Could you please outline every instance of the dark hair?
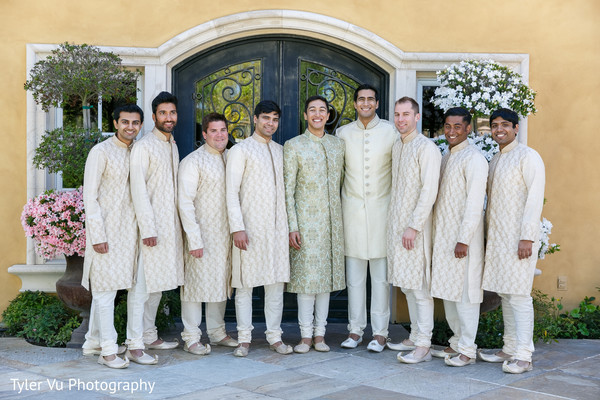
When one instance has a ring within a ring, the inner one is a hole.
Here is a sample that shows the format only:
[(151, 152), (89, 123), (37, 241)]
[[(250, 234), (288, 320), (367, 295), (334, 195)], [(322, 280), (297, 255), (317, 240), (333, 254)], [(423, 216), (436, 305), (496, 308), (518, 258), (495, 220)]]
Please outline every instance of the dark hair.
[(329, 112), (329, 102), (323, 96), (317, 95), (313, 95), (306, 99), (304, 107), (304, 112), (307, 112), (308, 107), (310, 103), (314, 101), (319, 100), (324, 102), (326, 106), (327, 112)]
[(395, 106), (396, 105), (404, 103), (410, 103), (415, 113), (416, 114), (414, 115), (419, 114), (419, 104), (412, 98), (407, 96), (403, 96), (405, 97), (402, 97), (395, 102)]
[(152, 113), (155, 114), (159, 105), (165, 103), (170, 103), (174, 104), (177, 109), (177, 107), (178, 102), (177, 97), (168, 92), (164, 91), (160, 93), (153, 99), (152, 104)]
[(140, 116), (140, 122), (143, 123), (144, 119), (144, 114), (141, 108), (135, 104), (123, 104), (125, 105), (118, 106), (113, 112), (113, 120), (118, 122), (120, 117), (120, 113), (123, 112), (134, 113), (138, 113)]
[(373, 86), (369, 84), (361, 84), (361, 85), (357, 87), (355, 91), (353, 96), (354, 102), (357, 102), (358, 96), (359, 91), (364, 90), (370, 90), (374, 91), (376, 101), (379, 101), (379, 94), (377, 89)]
[(228, 122), (226, 118), (223, 114), (213, 112), (204, 116), (202, 120), (202, 130), (203, 132), (207, 132), (208, 127), (211, 122), (223, 121), (225, 123), (226, 129), (228, 126)]
[(513, 129), (519, 122), (519, 117), (517, 113), (512, 110), (505, 108), (501, 108), (496, 110), (491, 114), (489, 121), (490, 125), (491, 128), (492, 121), (497, 118), (500, 117), (507, 121), (511, 122), (513, 126)]
[(268, 114), (274, 112), (275, 112), (279, 115), (277, 116), (281, 116), (281, 110), (278, 105), (274, 101), (268, 100), (263, 100), (256, 105), (254, 112), (254, 116), (258, 117), (260, 114), (264, 113)]
[(445, 124), (447, 118), (451, 116), (461, 116), (463, 121), (464, 122), (468, 125), (472, 122), (472, 117), (468, 110), (462, 107), (455, 107), (448, 109), (445, 113), (443, 119)]

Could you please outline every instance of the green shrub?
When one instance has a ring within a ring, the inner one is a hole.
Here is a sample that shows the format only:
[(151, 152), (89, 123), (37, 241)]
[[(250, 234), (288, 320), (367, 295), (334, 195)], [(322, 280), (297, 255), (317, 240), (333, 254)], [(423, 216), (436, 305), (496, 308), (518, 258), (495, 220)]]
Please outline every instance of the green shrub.
[(54, 347), (64, 346), (70, 339), (72, 331), (80, 325), (81, 321), (77, 314), (64, 306), (58, 298), (47, 293), (27, 291), (19, 294), (2, 314), (3, 322), (5, 323), (8, 334), (23, 337), (32, 343)]

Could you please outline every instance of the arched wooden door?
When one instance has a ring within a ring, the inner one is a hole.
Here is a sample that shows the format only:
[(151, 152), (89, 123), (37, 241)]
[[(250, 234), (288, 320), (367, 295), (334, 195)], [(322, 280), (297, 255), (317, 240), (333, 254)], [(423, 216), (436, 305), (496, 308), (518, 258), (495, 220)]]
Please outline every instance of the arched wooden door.
[[(326, 127), (327, 133), (334, 133), (336, 128), (352, 121), (356, 118), (353, 102), (354, 88), (366, 82), (380, 89), (379, 116), (387, 119), (387, 105), (389, 78), (386, 72), (368, 60), (343, 48), (317, 40), (294, 36), (268, 35), (242, 39), (213, 47), (186, 60), (175, 66), (172, 71), (173, 92), (178, 98), (178, 124), (174, 134), (181, 159), (202, 144), (201, 121), (205, 114), (215, 111), (225, 114), (229, 121), (230, 133), (235, 141), (243, 140), (253, 132), (253, 108), (260, 100), (272, 100), (278, 103), (282, 110), (279, 128), (273, 139), (281, 144), (305, 130), (302, 114), (303, 102), (311, 95), (318, 94), (326, 97), (331, 104), (330, 119)], [(331, 318), (347, 318), (346, 291), (332, 294), (330, 313)], [(285, 315), (295, 319), (295, 296), (286, 295)], [(258, 316), (262, 315), (262, 296), (255, 296), (254, 309)]]

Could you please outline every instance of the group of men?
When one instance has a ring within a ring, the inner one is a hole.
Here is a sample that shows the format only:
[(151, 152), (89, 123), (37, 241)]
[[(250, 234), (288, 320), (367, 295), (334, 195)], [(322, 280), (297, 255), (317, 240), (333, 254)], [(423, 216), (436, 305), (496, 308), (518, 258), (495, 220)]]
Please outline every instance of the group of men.
[[(490, 118), (492, 133), (501, 150), (489, 165), (481, 153), (466, 140), (471, 128), (471, 115), (460, 107), (446, 111), (444, 129), (451, 150), (444, 158), (432, 141), (416, 131), (420, 108), (415, 100), (405, 96), (395, 103), (394, 124), (377, 117), (378, 89), (366, 84), (358, 87), (353, 96), (358, 119), (338, 129), (335, 135), (325, 133), (330, 107), (326, 98), (312, 95), (304, 103), (305, 132), (281, 145), (271, 139), (278, 129), (281, 110), (273, 101), (261, 101), (254, 110), (254, 134), (227, 150), (228, 122), (223, 114), (211, 113), (202, 120), (203, 145), (180, 162), (172, 133), (177, 122), (177, 98), (164, 91), (151, 103), (155, 128), (133, 144), (143, 124), (143, 111), (133, 104), (114, 110), (115, 136), (95, 146), (87, 159), (84, 186), (87, 241), (83, 285), (92, 289), (93, 301), (84, 354), (99, 354), (98, 362), (112, 368), (126, 368), (130, 360), (142, 364), (156, 364), (157, 358), (145, 350), (177, 348), (178, 342), (164, 342), (157, 335), (154, 322), (162, 291), (181, 286), (184, 351), (199, 355), (210, 354), (211, 344), (234, 347), (234, 356), (247, 356), (251, 344), (253, 287), (264, 287), (265, 334), (271, 349), (281, 354), (329, 351), (325, 338), (330, 293), (348, 287), (348, 337), (340, 346), (353, 349), (360, 344), (367, 324), (366, 299), (367, 271), (371, 279), (371, 321), (373, 336), (367, 347), (370, 351), (399, 350), (398, 360), (409, 364), (427, 361), (436, 355), (453, 367), (474, 364), (476, 356), (475, 338), (483, 288), (501, 294), (505, 322), (504, 349), (494, 354), (479, 353), (483, 361), (502, 362), (505, 372), (519, 373), (531, 370), (533, 312), (530, 294), (539, 242), (539, 228), (544, 186), (544, 167), (538, 153), (517, 141), (518, 115), (508, 109), (497, 110)], [(405, 292), (411, 321), (410, 337), (395, 345), (388, 340), (390, 282)], [(287, 292), (296, 293), (301, 341), (293, 347), (282, 342), (283, 293), (287, 283)], [(446, 350), (430, 350), (433, 325), (433, 296), (443, 299), (448, 322), (454, 334)], [(117, 346), (113, 320), (115, 295), (118, 289), (128, 289), (127, 349)], [(225, 303), (234, 290), (238, 337), (236, 341), (226, 333), (224, 319)], [(206, 311), (206, 327), (210, 344), (201, 343), (202, 302)], [(487, 184), (487, 244), (484, 252), (484, 206)]]

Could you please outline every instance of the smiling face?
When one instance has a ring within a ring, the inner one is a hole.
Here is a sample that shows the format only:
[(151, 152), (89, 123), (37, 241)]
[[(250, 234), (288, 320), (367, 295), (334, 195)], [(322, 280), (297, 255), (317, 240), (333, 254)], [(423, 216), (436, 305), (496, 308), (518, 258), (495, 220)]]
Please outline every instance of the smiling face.
[(264, 139), (270, 140), (272, 136), (277, 130), (279, 122), (279, 114), (275, 111), (268, 113), (262, 113), (254, 117), (255, 132)]
[(113, 123), (116, 130), (116, 135), (119, 140), (129, 146), (138, 134), (142, 126), (141, 117), (139, 113), (135, 112), (125, 112), (121, 111), (119, 115), (119, 120), (117, 121), (113, 120)]
[(221, 153), (224, 151), (227, 146), (228, 142), (228, 132), (226, 124), (224, 121), (213, 121), (208, 124), (206, 131), (202, 133), (207, 145)]
[(318, 99), (312, 101), (308, 104), (306, 112), (304, 112), (304, 118), (307, 122), (309, 131), (314, 134), (321, 137), (324, 133), (325, 126), (329, 118), (329, 112), (327, 108), (327, 104), (323, 101)]
[(152, 115), (153, 120), (157, 129), (163, 133), (170, 135), (173, 131), (177, 123), (177, 112), (176, 105), (172, 103), (162, 103), (157, 106), (156, 113)]
[(451, 148), (467, 140), (468, 135), (471, 130), (471, 125), (466, 123), (462, 116), (448, 116), (445, 121), (444, 126), (444, 132), (446, 139), (449, 143), (449, 147)]
[(492, 137), (498, 144), (501, 151), (506, 145), (507, 145), (514, 141), (518, 132), (519, 127), (518, 123), (513, 126), (513, 123), (502, 118), (502, 117), (498, 117), (493, 119), (491, 123), (491, 129)]
[(364, 89), (359, 91), (357, 95), (357, 99), (354, 103), (354, 107), (358, 114), (359, 119), (364, 122), (368, 122), (374, 118), (377, 109), (379, 104), (376, 99), (376, 95), (374, 91), (370, 89)]
[(417, 123), (420, 118), (420, 114), (415, 112), (411, 103), (409, 101), (396, 104), (394, 112), (394, 123), (396, 128), (402, 137), (406, 136), (416, 129)]

